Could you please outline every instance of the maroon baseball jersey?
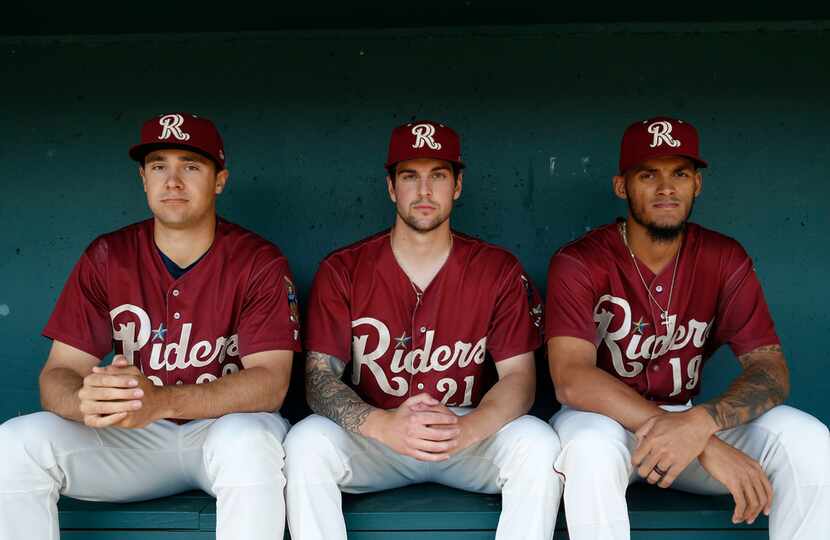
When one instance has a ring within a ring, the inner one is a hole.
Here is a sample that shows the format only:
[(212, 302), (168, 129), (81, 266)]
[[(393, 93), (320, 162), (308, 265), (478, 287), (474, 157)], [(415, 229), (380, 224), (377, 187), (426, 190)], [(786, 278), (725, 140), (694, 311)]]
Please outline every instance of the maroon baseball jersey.
[(679, 256), (673, 292), (671, 287), (674, 259), (656, 276), (639, 260), (639, 268), (656, 301), (666, 308), (671, 293), (668, 320), (661, 320), (661, 309), (649, 297), (616, 223), (595, 230), (560, 249), (552, 258), (548, 275), (546, 337), (571, 336), (589, 341), (597, 345), (597, 366), (631, 386), (646, 398), (661, 403), (686, 403), (699, 392), (702, 365), (721, 344), (728, 343), (737, 356), (761, 346), (779, 343), (752, 261), (739, 243), (732, 239), (694, 224), (688, 224)]
[(542, 302), (517, 259), (503, 249), (455, 232), (449, 257), (427, 288), (422, 291), (413, 284), (398, 264), (391, 249), (390, 232), (384, 232), (330, 254), (321, 264), (312, 285), (306, 329), (306, 349), (334, 356), (352, 365), (352, 384), (367, 404), (386, 409), (395, 408), (412, 395), (426, 392), (447, 405), (476, 406), (486, 389), (482, 376), (487, 353), (496, 362), (537, 349), (542, 343)]
[(296, 293), (286, 259), (275, 245), (234, 224), (218, 218), (214, 243), (198, 263), (177, 280), (169, 274), (154, 242), (154, 221), (150, 219), (99, 237), (90, 244), (72, 271), (43, 334), (101, 358), (112, 351), (123, 354), (157, 385), (203, 383), (242, 369), (241, 357), (266, 350), (300, 350), (299, 323)]

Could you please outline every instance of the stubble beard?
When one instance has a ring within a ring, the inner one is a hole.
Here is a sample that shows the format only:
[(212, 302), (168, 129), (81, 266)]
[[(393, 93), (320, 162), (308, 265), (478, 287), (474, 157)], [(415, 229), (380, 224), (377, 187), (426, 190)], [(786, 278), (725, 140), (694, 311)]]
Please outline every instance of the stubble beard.
[(411, 214), (405, 214), (398, 210), (397, 211), (398, 215), (407, 226), (418, 233), (428, 233), (433, 231), (440, 227), (445, 222), (449, 219), (449, 214), (436, 216), (434, 219), (426, 223), (420, 221)]

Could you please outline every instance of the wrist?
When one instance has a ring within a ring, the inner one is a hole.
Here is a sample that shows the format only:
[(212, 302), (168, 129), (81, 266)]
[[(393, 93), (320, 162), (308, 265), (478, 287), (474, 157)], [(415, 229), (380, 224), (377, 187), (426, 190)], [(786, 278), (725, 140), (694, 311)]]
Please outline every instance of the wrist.
[(708, 437), (712, 437), (721, 429), (712, 416), (705, 407), (706, 406), (694, 406), (685, 413), (695, 422)]
[(160, 386), (154, 388), (153, 392), (157, 403), (156, 412), (154, 420), (170, 418), (178, 418), (182, 417), (182, 413), (175, 405), (175, 394), (176, 386)]
[(358, 429), (360, 434), (378, 441), (383, 442), (382, 435), (385, 433), (386, 429), (385, 425), (390, 413), (388, 411), (381, 409), (374, 409), (366, 418), (362, 425)]

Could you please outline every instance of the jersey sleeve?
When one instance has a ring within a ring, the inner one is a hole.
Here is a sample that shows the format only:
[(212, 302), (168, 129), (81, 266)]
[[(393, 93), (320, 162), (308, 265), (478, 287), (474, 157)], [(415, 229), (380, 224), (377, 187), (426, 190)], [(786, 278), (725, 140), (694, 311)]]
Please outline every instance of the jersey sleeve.
[(745, 354), (761, 346), (780, 344), (761, 286), (756, 274), (753, 262), (746, 252), (738, 244), (728, 260), (726, 277), (722, 285), (720, 293), (714, 339), (716, 343), (728, 343), (736, 357)]
[(488, 351), (496, 362), (537, 349), (542, 344), (543, 306), (540, 295), (519, 263), (518, 261), (506, 275), (496, 299), (495, 310), (488, 329), (487, 342)]
[(549, 267), (547, 284), (545, 337), (547, 341), (553, 337), (577, 337), (596, 344), (596, 328), (593, 317), (593, 309), (596, 300), (590, 277), (590, 272), (583, 262), (571, 255), (560, 252), (552, 257)]
[(107, 299), (106, 283), (101, 271), (101, 265), (95, 263), (93, 255), (96, 251), (100, 252), (106, 248), (98, 241), (90, 245), (75, 265), (57, 301), (49, 320), (42, 333), (45, 337), (62, 342), (92, 355), (99, 359), (111, 352), (113, 347), (112, 326)]
[(278, 257), (267, 264), (253, 277), (247, 287), (238, 325), (240, 358), (254, 353), (272, 350), (286, 350), (301, 351), (300, 330), (300, 317), (298, 309), (298, 296), (286, 257)]
[(331, 355), (348, 364), (351, 360), (351, 347), (352, 335), (349, 290), (347, 283), (328, 260), (324, 260), (320, 265), (312, 286), (308, 308), (308, 315), (306, 321), (306, 335), (305, 346), (306, 350), (318, 352)]

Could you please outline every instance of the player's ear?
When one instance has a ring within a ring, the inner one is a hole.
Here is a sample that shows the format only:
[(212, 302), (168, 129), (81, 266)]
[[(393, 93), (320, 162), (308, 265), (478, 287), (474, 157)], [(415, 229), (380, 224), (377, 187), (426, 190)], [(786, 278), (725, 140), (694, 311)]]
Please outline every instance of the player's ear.
[(139, 175), (141, 179), (142, 183), (143, 190), (147, 193), (147, 182), (145, 176), (144, 166), (143, 164), (139, 164), (138, 169)]
[(698, 197), (702, 191), (703, 181), (701, 171), (696, 169), (694, 178), (695, 180), (695, 186), (694, 197)]
[(227, 167), (216, 174), (215, 183), (215, 194), (221, 194), (224, 189), (229, 177), (229, 172)]
[(456, 177), (453, 196), (453, 200), (457, 200), (461, 196), (462, 190), (463, 172), (459, 171)]
[(622, 199), (627, 199), (627, 195), (626, 182), (625, 176), (619, 175), (615, 175), (612, 180), (612, 187), (614, 194), (618, 197)]
[(387, 187), (389, 196), (392, 202), (397, 202), (396, 198), (395, 189), (394, 183), (391, 177), (392, 176), (387, 175), (386, 179), (387, 183)]

